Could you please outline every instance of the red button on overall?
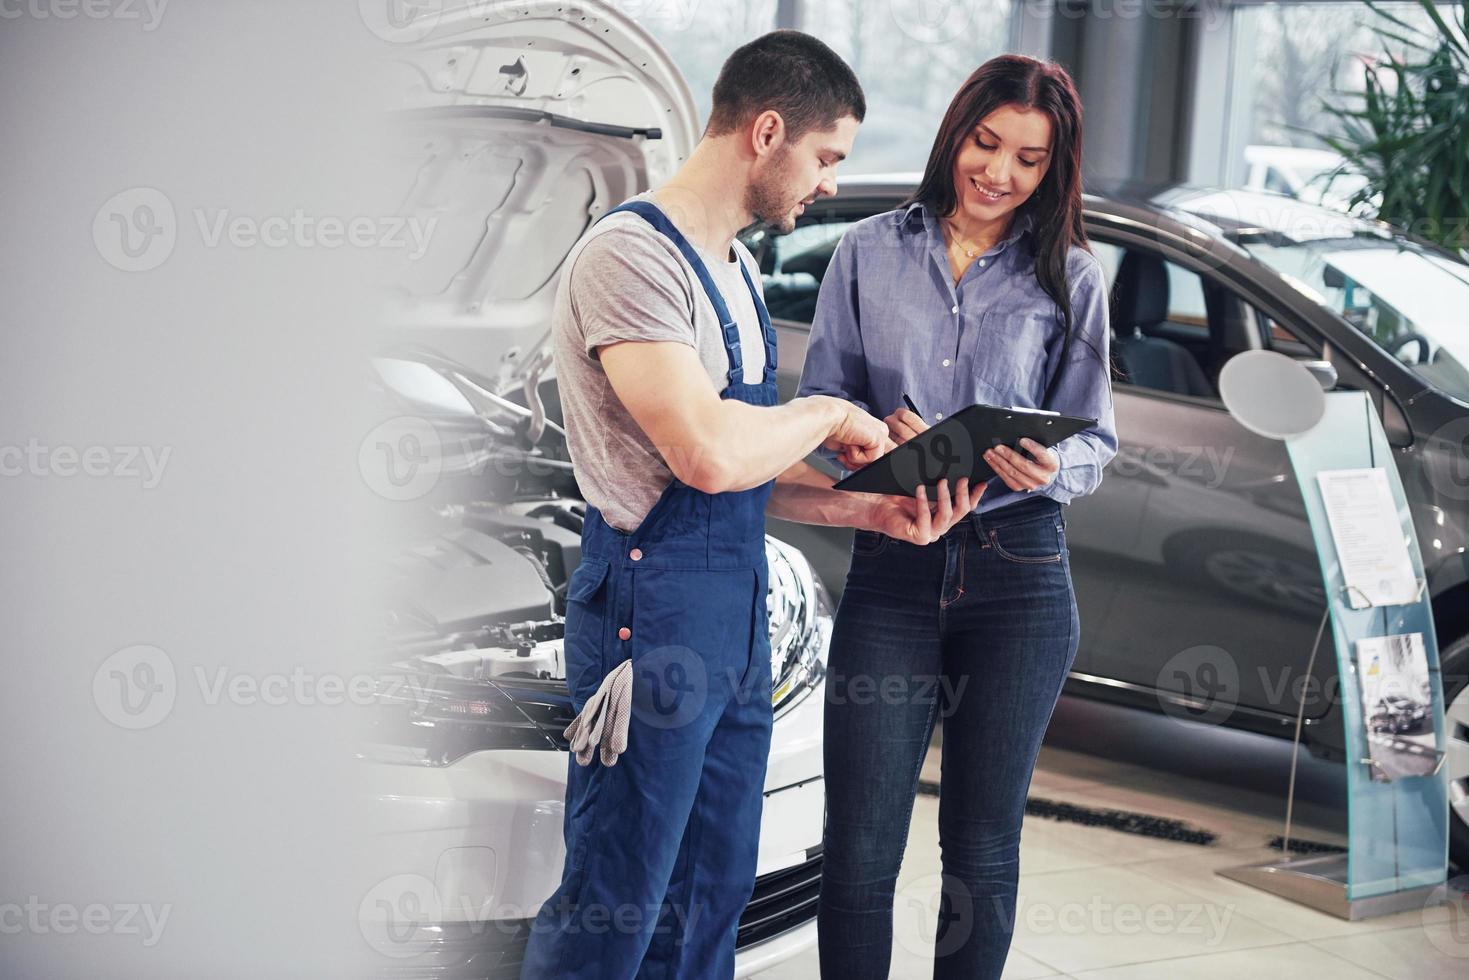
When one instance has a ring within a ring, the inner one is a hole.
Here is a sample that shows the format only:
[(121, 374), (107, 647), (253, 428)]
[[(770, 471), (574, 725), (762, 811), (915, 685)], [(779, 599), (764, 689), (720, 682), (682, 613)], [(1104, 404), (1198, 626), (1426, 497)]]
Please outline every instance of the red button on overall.
[(618, 634), (619, 638), (624, 641), (630, 639), (631, 635), (631, 630), (627, 627), (623, 627), (619, 629)]
[(633, 561), (639, 561), (643, 556), (641, 549), (635, 548), (630, 551), (629, 556)]

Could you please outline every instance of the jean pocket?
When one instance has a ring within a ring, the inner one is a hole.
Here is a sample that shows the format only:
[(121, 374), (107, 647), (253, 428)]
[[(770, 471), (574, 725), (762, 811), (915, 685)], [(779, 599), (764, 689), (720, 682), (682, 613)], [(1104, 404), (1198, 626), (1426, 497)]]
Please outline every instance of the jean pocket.
[(995, 528), (988, 529), (988, 540), (997, 555), (1008, 561), (1025, 564), (1060, 562), (1065, 548), (1059, 518), (1046, 518)]
[(853, 555), (859, 557), (875, 557), (886, 550), (892, 538), (880, 532), (858, 529), (854, 535), (852, 549)]

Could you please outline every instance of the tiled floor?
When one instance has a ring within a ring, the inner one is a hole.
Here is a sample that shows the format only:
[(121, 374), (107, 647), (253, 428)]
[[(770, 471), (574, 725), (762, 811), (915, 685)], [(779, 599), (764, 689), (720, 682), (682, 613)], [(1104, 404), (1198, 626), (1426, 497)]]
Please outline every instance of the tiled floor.
[[(1283, 795), (1267, 791), (1279, 775), (1269, 771), (1263, 792), (1248, 778), (1224, 778), (1200, 765), (1209, 779), (1161, 770), (1126, 759), (1102, 757), (1053, 744), (1069, 740), (1049, 738), (1030, 790), (1034, 797), (1176, 818), (1221, 835), (1213, 847), (1185, 844), (1032, 817), (1023, 830), (1016, 932), (1004, 976), (1013, 980), (1052, 977), (1106, 980), (1273, 980), (1280, 977), (1381, 978), (1464, 980), (1469, 977), (1469, 901), (1349, 923), (1216, 875), (1215, 869), (1279, 858), (1262, 844), (1280, 831)], [(919, 795), (895, 904), (892, 978), (931, 977), (931, 941), (938, 883), (937, 798)], [(1308, 798), (1297, 805), (1297, 837), (1342, 843), (1336, 808)], [(819, 975), (815, 949), (761, 976), (761, 980), (808, 980)], [(1146, 730), (1159, 722), (1124, 712), (1101, 718), (1111, 732), (1119, 725), (1141, 724), (1144, 743), (1175, 732)], [(1068, 712), (1084, 723), (1097, 723), (1099, 707), (1058, 708), (1058, 721)], [(1238, 740), (1237, 733), (1203, 734), (1216, 742), (1195, 748), (1217, 763), (1219, 740)], [(1317, 764), (1309, 779), (1330, 781), (1333, 768)], [(937, 779), (937, 749), (925, 769), (925, 780)], [(1245, 755), (1239, 765), (1269, 766)], [(1279, 749), (1266, 739), (1266, 755)]]

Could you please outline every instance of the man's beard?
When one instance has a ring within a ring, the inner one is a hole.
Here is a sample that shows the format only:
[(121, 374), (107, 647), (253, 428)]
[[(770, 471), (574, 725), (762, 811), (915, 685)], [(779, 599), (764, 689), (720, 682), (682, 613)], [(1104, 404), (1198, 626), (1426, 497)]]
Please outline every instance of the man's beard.
[(746, 186), (745, 207), (757, 220), (766, 224), (780, 234), (787, 234), (795, 228), (794, 209), (801, 199), (791, 200), (788, 195), (789, 177), (791, 169), (788, 148), (782, 148), (759, 180)]

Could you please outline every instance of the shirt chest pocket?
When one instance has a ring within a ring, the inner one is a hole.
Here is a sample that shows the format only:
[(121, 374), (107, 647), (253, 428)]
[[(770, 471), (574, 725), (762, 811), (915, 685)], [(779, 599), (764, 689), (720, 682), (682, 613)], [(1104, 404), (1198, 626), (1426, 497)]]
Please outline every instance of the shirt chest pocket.
[(988, 396), (1006, 404), (1039, 398), (1044, 390), (1048, 340), (1059, 331), (1056, 318), (1048, 313), (1008, 311), (991, 311), (982, 314), (965, 347), (965, 361), (984, 394), (984, 388), (992, 389)]

